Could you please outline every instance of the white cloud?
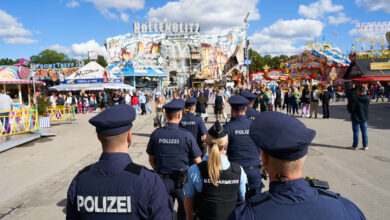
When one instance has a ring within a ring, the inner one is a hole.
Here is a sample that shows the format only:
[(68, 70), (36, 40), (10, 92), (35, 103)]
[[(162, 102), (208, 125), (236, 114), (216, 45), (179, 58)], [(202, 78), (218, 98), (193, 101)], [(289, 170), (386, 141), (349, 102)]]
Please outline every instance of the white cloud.
[(58, 44), (54, 44), (56, 45), (49, 46), (48, 49), (54, 50), (58, 52), (62, 52), (66, 54), (70, 54), (71, 52), (70, 48), (63, 46), (62, 46)]
[(66, 4), (66, 7), (71, 8), (80, 7), (80, 5), (77, 1), (73, 0), (69, 2)]
[(328, 19), (329, 23), (334, 25), (338, 25), (344, 23), (350, 22), (351, 20), (351, 18), (346, 16), (344, 13), (340, 12), (339, 12), (337, 17), (333, 16), (329, 16)]
[(323, 17), (326, 13), (337, 12), (343, 10), (343, 6), (341, 5), (333, 5), (332, 0), (320, 0), (318, 1), (313, 3), (307, 6), (305, 5), (300, 5), (298, 10), (299, 14), (304, 16), (308, 18), (315, 19), (321, 17)]
[(387, 13), (390, 13), (390, 4), (389, 0), (355, 0), (355, 2), (359, 7), (363, 6), (366, 10), (370, 11), (374, 11), (383, 10)]
[(97, 9), (108, 19), (119, 19), (118, 15), (110, 11), (110, 9), (115, 9), (119, 12), (121, 12), (120, 17), (123, 21), (127, 22), (128, 20), (128, 16), (126, 13), (124, 16), (123, 12), (129, 9), (135, 10), (139, 10), (144, 8), (145, 0), (84, 0), (91, 3), (95, 6), (96, 10)]
[(282, 54), (289, 55), (297, 54), (303, 51), (303, 47), (297, 47), (293, 44), (313, 40), (314, 37), (321, 36), (324, 25), (320, 21), (316, 20), (306, 19), (295, 19), (293, 20), (279, 20), (270, 26), (265, 28), (260, 31), (249, 37), (251, 47), (257, 51), (262, 54), (278, 55)]
[(243, 20), (248, 12), (250, 12), (249, 20), (259, 20), (260, 18), (259, 10), (256, 6), (259, 0), (215, 0), (211, 1), (207, 0), (181, 0), (174, 2), (170, 2), (159, 8), (151, 8), (147, 14), (147, 19), (151, 22), (186, 22), (201, 23), (201, 31), (212, 33), (234, 26), (243, 25)]
[(94, 40), (93, 39), (86, 42), (78, 43), (73, 44), (71, 47), (68, 47), (57, 44), (47, 47), (50, 49), (62, 52), (73, 58), (80, 59), (84, 59), (88, 58), (88, 52), (90, 51), (94, 51), (98, 53), (96, 54), (102, 55), (106, 57), (107, 55), (105, 47), (100, 45)]
[(38, 42), (37, 40), (23, 37), (6, 37), (2, 39), (8, 44), (34, 44)]
[(121, 20), (125, 22), (128, 22), (129, 18), (129, 15), (123, 12), (120, 14), (120, 16)]
[(32, 39), (26, 38), (26, 36), (30, 36), (32, 35), (31, 31), (28, 30), (24, 28), (22, 23), (18, 22), (16, 18), (10, 15), (6, 12), (0, 9), (0, 38), (2, 38), (6, 43), (13, 44), (28, 44), (35, 43), (38, 41)]

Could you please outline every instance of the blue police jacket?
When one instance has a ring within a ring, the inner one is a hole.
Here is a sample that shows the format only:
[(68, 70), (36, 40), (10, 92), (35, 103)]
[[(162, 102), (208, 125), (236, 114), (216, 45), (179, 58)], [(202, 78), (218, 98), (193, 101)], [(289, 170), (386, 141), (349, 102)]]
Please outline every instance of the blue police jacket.
[(66, 219), (153, 219), (157, 220), (168, 219), (173, 219), (172, 212), (172, 206), (164, 184), (156, 173), (132, 162), (129, 155), (125, 153), (102, 153), (98, 162), (87, 167), (80, 171), (73, 180), (68, 190), (67, 197)]
[(247, 107), (246, 116), (249, 118), (247, 119), (253, 120), (261, 113), (253, 108), (254, 107), (249, 106)]
[(248, 119), (245, 115), (239, 115), (239, 116), (232, 118), (231, 121), (224, 125), (224, 128), (227, 133), (229, 138), (229, 142), (227, 150), (227, 153), (229, 161), (237, 163), (241, 165), (245, 170), (245, 167), (257, 166), (261, 164), (260, 157), (260, 151), (251, 138), (249, 134), (249, 129), (252, 121)]
[(154, 156), (156, 167), (156, 171), (160, 173), (167, 174), (171, 173), (180, 169), (188, 169), (190, 161), (202, 155), (199, 147), (195, 139), (191, 133), (184, 129), (179, 127), (179, 124), (172, 123), (168, 123), (165, 127), (156, 129), (151, 135), (146, 151), (150, 155)]
[(198, 145), (202, 143), (201, 137), (207, 133), (207, 130), (205, 125), (203, 121), (200, 117), (195, 115), (192, 113), (187, 113), (187, 114), (183, 116), (181, 123), (180, 121), (180, 126), (188, 131), (194, 136), (197, 141)]
[(240, 219), (247, 219), (258, 220), (263, 219), (267, 220), (274, 219), (299, 219), (310, 220), (314, 219), (319, 220), (364, 219), (366, 218), (357, 206), (347, 199), (340, 196), (330, 191), (312, 187), (302, 178), (297, 180), (278, 182), (271, 182), (269, 186), (269, 192), (259, 194), (238, 206), (229, 217), (228, 220)]

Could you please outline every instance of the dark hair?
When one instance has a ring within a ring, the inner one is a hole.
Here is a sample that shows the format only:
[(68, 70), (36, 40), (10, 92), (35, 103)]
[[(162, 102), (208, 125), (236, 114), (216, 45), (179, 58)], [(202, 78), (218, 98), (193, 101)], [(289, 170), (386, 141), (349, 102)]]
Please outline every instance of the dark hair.
[(364, 93), (365, 89), (364, 86), (358, 86), (357, 90), (362, 93)]
[(203, 93), (202, 92), (199, 96), (197, 101), (200, 103), (203, 103), (205, 98)]

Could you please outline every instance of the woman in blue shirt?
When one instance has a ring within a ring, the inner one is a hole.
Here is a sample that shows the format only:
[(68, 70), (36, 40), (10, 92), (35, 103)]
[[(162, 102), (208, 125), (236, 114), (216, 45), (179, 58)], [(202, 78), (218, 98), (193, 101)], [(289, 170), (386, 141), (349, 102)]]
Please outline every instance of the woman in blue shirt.
[(237, 201), (244, 201), (246, 189), (247, 177), (241, 166), (235, 163), (230, 163), (226, 155), (228, 143), (228, 137), (219, 121), (217, 121), (209, 130), (206, 137), (206, 142), (209, 154), (204, 157), (202, 163), (193, 165), (189, 168), (187, 177), (184, 188), (185, 200), (185, 207), (187, 219), (202, 219), (225, 220), (233, 210)]

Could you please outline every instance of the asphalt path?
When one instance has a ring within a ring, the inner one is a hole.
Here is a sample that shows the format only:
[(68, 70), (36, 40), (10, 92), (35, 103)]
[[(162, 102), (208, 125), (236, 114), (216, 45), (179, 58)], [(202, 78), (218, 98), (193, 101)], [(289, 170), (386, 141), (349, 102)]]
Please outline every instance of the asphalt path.
[[(74, 175), (85, 166), (98, 160), (101, 150), (94, 128), (88, 123), (88, 119), (94, 114), (78, 115), (76, 124), (66, 124), (53, 126), (51, 130), (55, 132), (57, 136), (37, 140), (7, 151), (0, 153), (0, 219), (61, 219), (65, 218), (66, 195), (67, 189)], [(354, 151), (350, 149), (352, 144), (352, 129), (345, 103), (331, 103), (330, 110), (331, 119), (323, 119), (320, 113), (318, 119), (300, 118), (307, 126), (316, 130), (317, 134), (309, 150), (304, 170), (304, 175), (328, 181), (332, 190), (351, 200), (359, 206), (368, 219), (388, 219), (390, 215), (390, 145), (390, 103), (374, 103), (370, 105), (368, 126), (369, 142), (369, 149)], [(129, 152), (133, 160), (137, 163), (150, 167), (147, 160), (146, 147), (150, 135), (153, 130), (153, 120), (154, 114), (139, 116), (132, 129), (132, 142)], [(208, 128), (215, 120), (213, 114), (209, 114)], [(213, 111), (209, 107), (209, 112)]]

